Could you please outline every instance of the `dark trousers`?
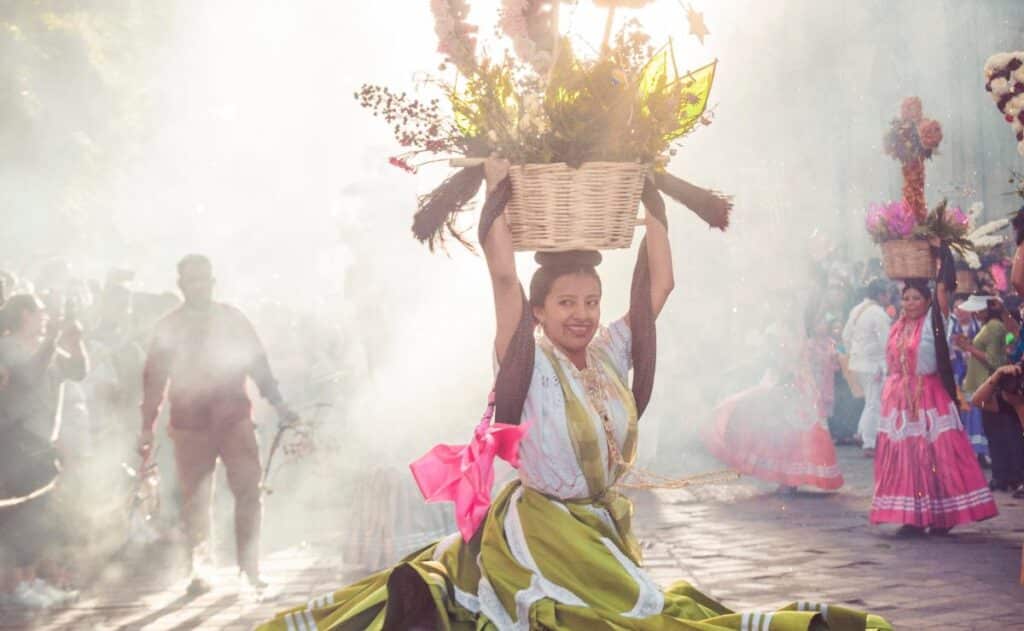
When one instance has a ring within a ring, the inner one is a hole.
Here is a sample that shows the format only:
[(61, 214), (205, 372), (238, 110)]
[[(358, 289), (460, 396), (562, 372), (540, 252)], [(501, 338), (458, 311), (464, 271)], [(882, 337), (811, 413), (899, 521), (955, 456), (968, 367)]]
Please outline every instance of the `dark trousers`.
[(169, 431), (174, 443), (174, 450), (182, 502), (182, 513), (189, 544), (194, 552), (209, 541), (214, 472), (218, 458), (226, 468), (228, 485), (235, 499), (235, 534), (238, 566), (247, 574), (258, 574), (259, 537), (262, 514), (261, 490), (259, 485), (262, 473), (257, 442), (253, 422), (246, 418), (233, 421), (214, 423), (203, 429), (183, 429), (172, 426)]
[(983, 427), (988, 441), (992, 475), (993, 480), (1000, 482), (1018, 483), (1024, 481), (1024, 430), (1016, 415), (1002, 412), (983, 412), (982, 417)]

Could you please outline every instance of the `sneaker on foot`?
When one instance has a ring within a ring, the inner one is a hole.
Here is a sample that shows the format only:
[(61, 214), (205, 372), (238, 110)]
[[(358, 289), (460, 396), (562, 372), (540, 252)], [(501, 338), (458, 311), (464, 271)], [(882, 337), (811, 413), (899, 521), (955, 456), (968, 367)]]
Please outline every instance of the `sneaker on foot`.
[(18, 608), (42, 610), (52, 607), (55, 603), (47, 595), (33, 588), (30, 582), (24, 581), (18, 584), (11, 596), (11, 605)]
[(64, 590), (52, 585), (41, 579), (37, 578), (32, 582), (31, 586), (34, 590), (43, 594), (51, 600), (54, 606), (64, 606), (72, 603), (78, 600), (79, 594), (78, 590)]
[(249, 587), (256, 590), (264, 590), (269, 587), (269, 583), (264, 580), (258, 575), (246, 574), (246, 580)]
[(933, 527), (928, 529), (928, 534), (934, 536), (944, 536), (948, 535), (952, 529), (952, 527), (942, 528), (937, 528)]
[(210, 583), (205, 579), (199, 576), (194, 576), (190, 582), (186, 590), (187, 595), (194, 597), (199, 596), (211, 591), (212, 587)]
[(989, 489), (992, 491), (998, 491), (1005, 492), (1010, 490), (1010, 484), (1005, 481), (994, 479), (989, 482)]
[(907, 524), (901, 527), (897, 532), (897, 536), (912, 537), (921, 536), (925, 534), (925, 528)]

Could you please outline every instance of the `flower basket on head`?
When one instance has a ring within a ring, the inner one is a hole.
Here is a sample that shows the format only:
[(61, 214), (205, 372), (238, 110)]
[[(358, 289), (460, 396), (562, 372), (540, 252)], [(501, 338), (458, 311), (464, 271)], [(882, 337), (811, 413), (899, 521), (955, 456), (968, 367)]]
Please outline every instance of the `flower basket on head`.
[(945, 199), (928, 213), (923, 221), (918, 223), (915, 212), (905, 200), (883, 204), (872, 204), (866, 218), (866, 228), (873, 239), (881, 245), (885, 272), (891, 279), (933, 279), (937, 272), (937, 258), (932, 243), (937, 244), (939, 250), (952, 249), (963, 255), (973, 251), (973, 245), (966, 237), (970, 222), (968, 215), (958, 208), (948, 209)]
[(887, 241), (881, 244), (885, 272), (888, 277), (895, 280), (922, 279), (931, 279), (935, 276), (936, 268), (936, 259), (928, 242), (922, 239), (900, 239)]
[(516, 54), (499, 57), (476, 53), (475, 27), (467, 22), (469, 0), (431, 0), (441, 51), (457, 73), (452, 78), (427, 78), (423, 84), (439, 91), (438, 98), (423, 100), (379, 86), (366, 85), (355, 95), (358, 101), (388, 122), (405, 153), (390, 159), (393, 165), (411, 172), (424, 163), (447, 160), (460, 170), (420, 199), (413, 224), (413, 235), (433, 248), (450, 236), (469, 246), (457, 228), (458, 213), (469, 208), (485, 177), (479, 159), (491, 155), (513, 164), (500, 197), (517, 251), (630, 248), (641, 199), (662, 206), (661, 193), (689, 207), (713, 228), (726, 229), (732, 204), (729, 197), (692, 185), (666, 171), (682, 138), (713, 121), (708, 102), (716, 68), (715, 60), (691, 71), (679, 70), (671, 41), (657, 49), (635, 19), (613, 35), (614, 9), (640, 8), (650, 0), (601, 0), (609, 11), (605, 35), (597, 56), (581, 55), (559, 29), (559, 1), (503, 2), (499, 24)]
[(649, 171), (646, 165), (624, 162), (586, 162), (576, 169), (562, 163), (512, 166), (509, 173), (512, 189), (506, 212), (515, 249), (521, 251), (562, 251), (582, 249), (597, 250), (629, 248), (632, 243), (644, 181)]

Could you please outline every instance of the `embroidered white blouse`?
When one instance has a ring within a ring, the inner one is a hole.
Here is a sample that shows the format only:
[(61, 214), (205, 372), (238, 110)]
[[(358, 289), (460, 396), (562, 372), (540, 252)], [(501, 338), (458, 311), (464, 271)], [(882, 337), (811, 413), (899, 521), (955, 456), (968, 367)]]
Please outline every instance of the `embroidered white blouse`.
[[(547, 495), (566, 500), (586, 498), (590, 495), (585, 477), (576, 459), (566, 414), (564, 396), (554, 369), (542, 347), (552, 349), (576, 396), (590, 414), (599, 443), (606, 474), (611, 477), (604, 426), (597, 412), (587, 398), (580, 372), (564, 354), (539, 332), (532, 378), (523, 409), (522, 422), (530, 422), (529, 430), (520, 445), (519, 477), (524, 485)], [(628, 384), (628, 374), (631, 367), (631, 332), (623, 318), (608, 326), (599, 328), (587, 351), (604, 351), (624, 383)], [(627, 432), (628, 416), (625, 405), (609, 391), (606, 395), (606, 404), (615, 437), (621, 448)], [(588, 366), (602, 368), (604, 364), (588, 352)]]

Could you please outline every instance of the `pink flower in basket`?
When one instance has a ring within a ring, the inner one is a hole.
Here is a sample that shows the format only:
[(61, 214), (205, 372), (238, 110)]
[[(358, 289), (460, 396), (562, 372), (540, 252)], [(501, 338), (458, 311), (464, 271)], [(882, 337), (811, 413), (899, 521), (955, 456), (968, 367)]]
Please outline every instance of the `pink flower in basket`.
[(934, 150), (941, 143), (943, 136), (941, 125), (937, 121), (928, 119), (921, 122), (918, 126), (918, 133), (923, 147), (927, 149)]
[(527, 0), (503, 0), (500, 12), (500, 19), (499, 24), (507, 35), (514, 40), (520, 38), (528, 38), (529, 36), (527, 20), (524, 13), (529, 9), (529, 4)]
[(917, 226), (917, 222), (910, 208), (903, 200), (882, 204), (874, 203), (870, 205), (866, 218), (866, 227), (869, 233), (879, 241), (908, 238)]
[(883, 227), (883, 215), (884, 209), (882, 205), (872, 203), (869, 208), (866, 218), (866, 227), (869, 233), (874, 234), (878, 234)]
[(897, 238), (906, 238), (912, 234), (917, 225), (917, 221), (912, 210), (905, 201), (901, 200), (886, 205), (885, 215), (890, 233)]
[(961, 208), (955, 207), (947, 211), (947, 214), (949, 223), (955, 226), (966, 228), (968, 226), (970, 219), (968, 214), (963, 212)]
[(921, 121), (923, 116), (922, 105), (921, 101), (919, 97), (908, 97), (901, 103), (901, 119), (917, 123)]

